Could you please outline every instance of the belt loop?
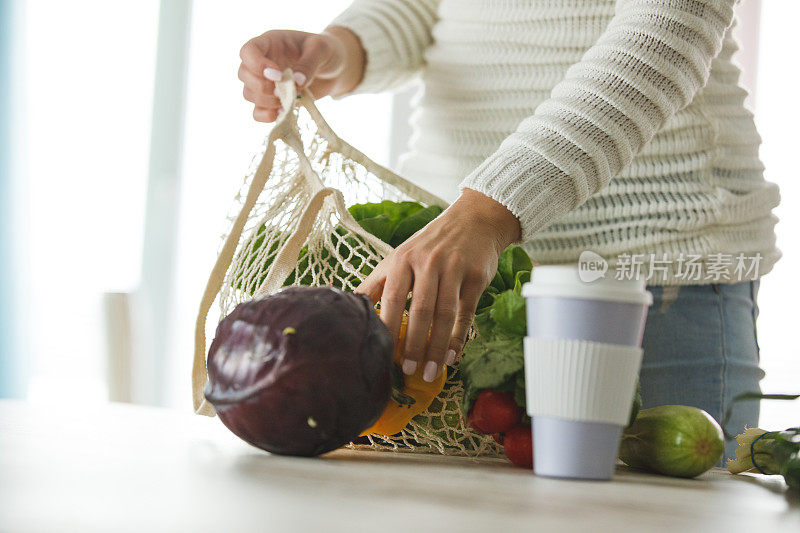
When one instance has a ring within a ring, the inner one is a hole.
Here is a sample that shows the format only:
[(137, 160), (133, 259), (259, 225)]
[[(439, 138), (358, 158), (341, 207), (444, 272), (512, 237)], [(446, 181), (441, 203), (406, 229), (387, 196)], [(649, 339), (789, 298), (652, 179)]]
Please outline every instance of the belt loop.
[(671, 304), (677, 299), (679, 291), (682, 286), (676, 285), (670, 286), (663, 286), (662, 291), (662, 302), (660, 308), (660, 312), (665, 313)]

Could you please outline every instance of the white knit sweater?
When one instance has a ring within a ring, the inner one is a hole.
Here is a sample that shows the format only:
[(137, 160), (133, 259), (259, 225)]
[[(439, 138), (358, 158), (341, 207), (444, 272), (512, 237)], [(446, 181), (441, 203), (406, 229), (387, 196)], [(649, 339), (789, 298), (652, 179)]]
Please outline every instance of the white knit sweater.
[[(778, 187), (765, 181), (758, 151), (760, 140), (751, 114), (744, 106), (746, 91), (738, 85), (740, 70), (730, 59), (737, 47), (731, 35), (736, 0), (357, 0), (331, 24), (349, 28), (359, 37), (368, 57), (365, 77), (356, 92), (373, 92), (396, 88), (421, 74), (422, 88), (412, 120), (416, 132), (400, 173), (451, 202), (465, 186), (498, 200), (520, 219), (526, 250), (540, 263), (575, 263), (583, 250), (593, 250), (608, 260), (613, 268), (628, 261), (623, 254), (640, 254), (646, 271), (652, 256), (662, 268), (648, 282), (663, 285), (738, 281), (732, 266), (739, 254), (762, 257), (747, 278), (766, 274), (780, 255), (775, 245), (773, 208), (779, 203)], [(712, 270), (730, 256), (734, 256), (725, 275), (688, 277), (680, 262), (689, 257)]]

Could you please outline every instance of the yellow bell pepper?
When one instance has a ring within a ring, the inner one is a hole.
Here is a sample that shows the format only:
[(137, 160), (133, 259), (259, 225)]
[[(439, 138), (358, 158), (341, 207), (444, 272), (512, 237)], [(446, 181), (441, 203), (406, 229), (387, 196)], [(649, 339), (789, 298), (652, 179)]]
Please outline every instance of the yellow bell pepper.
[[(375, 424), (363, 432), (361, 436), (372, 434), (378, 434), (387, 436), (396, 434), (403, 430), (413, 417), (425, 411), (442, 390), (446, 381), (446, 371), (443, 370), (433, 382), (427, 382), (423, 380), (423, 365), (419, 365), (417, 371), (412, 375), (405, 375), (402, 393), (413, 398), (415, 402), (411, 405), (405, 405), (398, 403), (395, 399), (390, 399), (388, 404), (382, 415)], [(402, 322), (397, 345), (394, 352), (394, 363), (400, 365), (402, 360), (405, 336), (408, 322), (407, 316), (404, 316)]]

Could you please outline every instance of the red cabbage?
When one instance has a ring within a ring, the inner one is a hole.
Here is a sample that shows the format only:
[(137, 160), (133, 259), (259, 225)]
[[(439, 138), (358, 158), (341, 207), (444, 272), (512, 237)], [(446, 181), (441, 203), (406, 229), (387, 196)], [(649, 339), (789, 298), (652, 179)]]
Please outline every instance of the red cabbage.
[(329, 287), (289, 287), (274, 294), (240, 304), (219, 324), (208, 354), (208, 382), (204, 393), (224, 424), (235, 434), (252, 445), (276, 454), (312, 456), (331, 451), (357, 438), (361, 432), (375, 423), (385, 409), (391, 394), (392, 342), (390, 334), (377, 315), (369, 298)]

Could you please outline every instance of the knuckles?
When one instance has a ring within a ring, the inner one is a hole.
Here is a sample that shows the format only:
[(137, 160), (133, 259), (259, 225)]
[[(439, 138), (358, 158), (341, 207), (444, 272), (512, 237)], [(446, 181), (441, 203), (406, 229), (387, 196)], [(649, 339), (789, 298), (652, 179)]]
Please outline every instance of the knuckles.
[(241, 48), (239, 52), (239, 56), (242, 61), (245, 61), (246, 57), (249, 55), (249, 51), (251, 48), (255, 46), (253, 42), (253, 38), (252, 40), (247, 41)]
[(478, 265), (473, 263), (466, 266), (464, 270), (464, 277), (468, 282), (483, 283), (488, 283), (494, 275), (489, 273), (488, 269), (482, 268)]
[(395, 264), (411, 267), (414, 271), (460, 273), (464, 279), (473, 282), (481, 282), (490, 280), (492, 276), (488, 273), (488, 269), (484, 268), (473, 260), (465, 255), (460, 251), (452, 248), (439, 246), (431, 248), (425, 246), (421, 247), (413, 247), (401, 245), (394, 251), (393, 260)]
[(254, 87), (255, 90), (260, 93), (266, 95), (271, 95), (273, 88), (272, 84), (265, 81), (259, 81)]
[(395, 249), (393, 253), (393, 262), (396, 264), (411, 264), (411, 250), (407, 247), (402, 245)]
[(433, 305), (430, 302), (426, 301), (415, 302), (414, 298), (412, 298), (412, 304), (411, 313), (415, 316), (430, 317), (434, 315), (435, 309)]
[(405, 307), (406, 299), (405, 297), (390, 295), (384, 295), (381, 299), (383, 307)]
[(455, 320), (456, 314), (456, 309), (450, 305), (437, 307), (435, 312), (435, 316), (437, 320), (444, 320), (451, 321)]
[(463, 336), (466, 337), (466, 331), (472, 323), (474, 316), (473, 314), (462, 314), (457, 317), (455, 322), (455, 326), (459, 328), (458, 334), (463, 332)]
[(313, 54), (321, 51), (328, 45), (327, 41), (317, 34), (314, 34), (307, 36), (303, 43), (303, 50)]

